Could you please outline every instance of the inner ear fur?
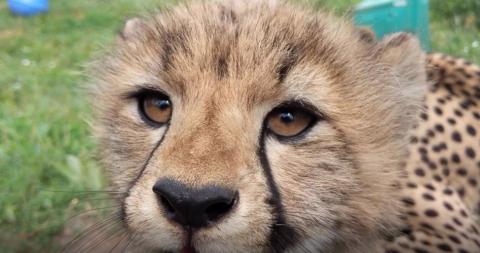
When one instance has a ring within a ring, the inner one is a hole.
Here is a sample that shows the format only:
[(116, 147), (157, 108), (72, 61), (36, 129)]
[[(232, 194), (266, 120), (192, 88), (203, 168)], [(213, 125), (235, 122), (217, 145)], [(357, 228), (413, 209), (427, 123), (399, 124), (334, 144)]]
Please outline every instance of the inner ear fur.
[(402, 124), (405, 128), (405, 130), (410, 129), (415, 121), (418, 114), (422, 107), (424, 97), (427, 91), (427, 79), (425, 63), (425, 54), (420, 45), (419, 41), (414, 35), (407, 33), (396, 33), (386, 37), (375, 45), (376, 51), (376, 56), (380, 62), (385, 66), (386, 70), (392, 73), (394, 79), (392, 83), (398, 96), (397, 100), (401, 107), (403, 113)]
[(421, 48), (419, 41), (414, 35), (407, 33), (397, 33), (388, 36), (378, 43), (377, 48), (377, 55), (381, 62), (389, 66), (394, 72), (396, 74), (409, 81), (411, 85), (421, 85), (426, 83), (425, 54)]

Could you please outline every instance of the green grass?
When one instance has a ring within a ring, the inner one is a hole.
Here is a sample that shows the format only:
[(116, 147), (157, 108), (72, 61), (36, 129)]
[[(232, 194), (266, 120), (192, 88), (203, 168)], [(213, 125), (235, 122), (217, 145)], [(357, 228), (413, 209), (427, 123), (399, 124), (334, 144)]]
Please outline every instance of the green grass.
[[(164, 5), (166, 1), (145, 0), (141, 1), (119, 0), (106, 1), (92, 0), (70, 0), (66, 1), (51, 1), (51, 9), (48, 14), (30, 18), (15, 17), (8, 13), (5, 1), (0, 1), (0, 232), (0, 252), (51, 252), (57, 235), (61, 233), (66, 218), (95, 204), (90, 200), (83, 200), (77, 191), (101, 189), (104, 184), (100, 168), (95, 159), (95, 144), (90, 135), (88, 123), (92, 116), (82, 86), (85, 81), (83, 66), (102, 46), (110, 42), (125, 18), (149, 9), (155, 3)], [(450, 21), (432, 15), (437, 19), (432, 21), (432, 38), (434, 50), (464, 57), (480, 64), (479, 30), (473, 25), (450, 25)], [(296, 0), (302, 2), (312, 2), (316, 7), (323, 6), (335, 9), (337, 13), (342, 13), (359, 0), (327, 1)]]

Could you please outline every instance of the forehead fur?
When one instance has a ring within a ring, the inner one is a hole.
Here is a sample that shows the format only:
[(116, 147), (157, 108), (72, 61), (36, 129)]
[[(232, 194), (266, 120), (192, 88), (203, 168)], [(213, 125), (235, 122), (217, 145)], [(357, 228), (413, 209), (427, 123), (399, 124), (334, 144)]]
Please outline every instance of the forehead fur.
[[(191, 83), (186, 84), (186, 74), (207, 75), (218, 80), (227, 79), (246, 79), (259, 74), (282, 81), (294, 67), (307, 64), (324, 68), (329, 75), (334, 78), (341, 77), (344, 72), (352, 71), (348, 63), (355, 63), (355, 59), (362, 58), (368, 55), (365, 43), (351, 43), (360, 41), (351, 24), (338, 21), (327, 15), (314, 14), (309, 11), (283, 4), (272, 7), (265, 3), (246, 4), (241, 9), (227, 3), (221, 4), (194, 3), (164, 11), (160, 14), (127, 25), (119, 40), (114, 54), (102, 63), (100, 76), (107, 76), (113, 73), (107, 73), (127, 63), (130, 69), (136, 69), (141, 72), (146, 70), (153, 75), (161, 76), (163, 83), (170, 86), (180, 93), (185, 92), (185, 86), (196, 85)], [(275, 82), (268, 82), (263, 85), (275, 85)], [(270, 87), (261, 87), (268, 91)], [(257, 94), (254, 89), (251, 94)], [(222, 85), (222, 81), (215, 84)]]

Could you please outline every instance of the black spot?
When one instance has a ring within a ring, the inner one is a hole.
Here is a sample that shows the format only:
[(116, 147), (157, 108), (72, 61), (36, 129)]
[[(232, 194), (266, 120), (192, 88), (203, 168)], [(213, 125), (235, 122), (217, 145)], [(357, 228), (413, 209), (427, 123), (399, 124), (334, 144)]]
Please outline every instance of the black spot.
[(438, 244), (437, 247), (439, 249), (446, 252), (452, 252), (452, 248), (447, 244), (443, 243), (442, 244)]
[(434, 108), (434, 112), (438, 115), (442, 115), (443, 113), (443, 112), (439, 107), (435, 106)]
[(386, 249), (385, 253), (401, 253), (399, 251), (392, 249)]
[[(464, 89), (461, 89), (460, 91), (464, 96), (469, 97), (471, 96), (471, 93), (468, 91)], [(468, 108), (462, 107), (465, 105), (460, 104), (462, 108), (467, 109), (469, 108), (467, 107)]]
[(412, 188), (417, 188), (417, 185), (416, 184), (412, 182), (408, 182), (407, 185), (407, 187)]
[(433, 177), (436, 182), (442, 182), (442, 177), (440, 175), (436, 174), (437, 175), (433, 175), (435, 176)]
[(448, 118), (447, 121), (450, 125), (455, 125), (456, 124), (456, 120), (452, 118)]
[(448, 202), (444, 201), (446, 202), (443, 203), (445, 208), (450, 211), (453, 211), (454, 209), (452, 205)]
[(476, 104), (475, 102), (470, 99), (466, 99), (460, 103), (460, 105), (463, 109), (467, 110), (468, 109), (472, 106)]
[(467, 173), (466, 169), (462, 168), (458, 168), (457, 170), (457, 174), (460, 176), (466, 176), (467, 174)]
[(446, 188), (446, 190), (445, 188), (443, 192), (444, 194), (449, 196), (453, 194), (453, 192), (450, 188)]
[(480, 234), (477, 228), (473, 225), (471, 225), (471, 229), (473, 232), (474, 233), (478, 235)]
[(417, 248), (414, 248), (414, 252), (417, 253), (428, 253), (430, 252), (424, 249), (420, 248), (415, 247)]
[(474, 117), (478, 120), (480, 120), (480, 113), (478, 112), (474, 112), (472, 113)]
[(476, 187), (478, 184), (478, 182), (476, 178), (471, 177), (471, 178), (468, 179), (468, 183), (473, 187)]
[(412, 136), (410, 139), (410, 143), (414, 144), (418, 143), (418, 138), (416, 136)]
[(474, 159), (475, 159), (476, 155), (475, 151), (470, 147), (468, 147), (465, 149), (465, 153), (469, 158)]
[(444, 88), (451, 94), (456, 95), (455, 91), (453, 89), (452, 85), (449, 83), (444, 83)]
[(451, 160), (455, 163), (460, 163), (460, 158), (458, 154), (457, 153), (453, 153), (451, 156)]
[(463, 114), (460, 110), (456, 109), (455, 108), (454, 113), (455, 115), (459, 117), (462, 117), (463, 115)]
[(465, 195), (465, 188), (461, 187), (457, 189), (457, 192), (462, 199)]
[(423, 154), (427, 154), (428, 152), (426, 148), (424, 147), (419, 147), (418, 149), (419, 153)]
[(411, 234), (408, 234), (407, 238), (411, 241), (413, 242), (416, 241), (416, 238), (414, 234), (413, 233), (409, 233)]
[(441, 157), (439, 161), (441, 165), (445, 166), (448, 165), (448, 159), (444, 157)]
[(430, 246), (431, 244), (429, 241), (425, 240), (421, 240), (421, 242), (423, 245)]
[(442, 172), (444, 175), (445, 176), (449, 176), (450, 172), (449, 168), (443, 168)]
[(444, 224), (444, 227), (448, 230), (452, 231), (456, 231), (456, 229), (451, 225), (447, 223), (448, 224)]
[(435, 126), (435, 130), (441, 133), (445, 132), (444, 131), (444, 127), (440, 124), (436, 124)]
[(427, 130), (427, 135), (428, 137), (433, 138), (435, 135), (435, 133), (431, 130)]
[(425, 215), (429, 217), (436, 217), (438, 216), (438, 212), (435, 210), (431, 209), (427, 209), (426, 211), (425, 209)]
[(441, 151), (442, 149), (443, 148), (439, 145), (433, 145), (432, 148), (433, 151), (437, 153)]
[(415, 170), (415, 174), (418, 176), (422, 177), (425, 176), (425, 171), (421, 168), (416, 168)]
[(475, 136), (476, 134), (476, 129), (470, 125), (467, 125), (466, 128), (468, 134), (472, 136)]
[(430, 224), (423, 222), (419, 224), (421, 225), (420, 226), (428, 230), (435, 231), (435, 229)]
[(433, 201), (436, 199), (433, 197), (434, 196), (428, 193), (425, 193), (423, 194), (422, 195), (425, 200), (432, 201)]
[(415, 203), (414, 199), (413, 199), (409, 197), (404, 197), (406, 198), (402, 198), (402, 202), (407, 206), (414, 206), (415, 204)]
[(421, 119), (425, 120), (426, 122), (428, 119), (428, 115), (426, 113), (422, 112), (420, 115)]
[(453, 242), (457, 244), (460, 244), (461, 242), (461, 240), (457, 237), (453, 235), (449, 235), (448, 238)]

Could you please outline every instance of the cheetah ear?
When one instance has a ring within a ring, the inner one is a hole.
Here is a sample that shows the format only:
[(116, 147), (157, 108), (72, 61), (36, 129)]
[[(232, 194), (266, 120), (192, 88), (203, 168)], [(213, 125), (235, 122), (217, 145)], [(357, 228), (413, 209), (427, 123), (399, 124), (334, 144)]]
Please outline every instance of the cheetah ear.
[(377, 55), (380, 57), (380, 61), (388, 66), (393, 70), (395, 75), (404, 80), (414, 85), (426, 85), (425, 54), (421, 48), (419, 41), (414, 35), (407, 33), (397, 33), (386, 37), (377, 44)]
[(369, 43), (369, 44), (377, 42), (375, 33), (368, 27), (361, 26), (363, 27), (358, 27), (356, 30), (357, 33), (360, 38), (360, 40), (365, 42)]
[(145, 27), (145, 25), (144, 21), (139, 18), (135, 17), (136, 18), (131, 18), (125, 21), (124, 25), (119, 34), (118, 38), (124, 41), (130, 41), (136, 37), (137, 37), (138, 33)]
[(421, 106), (427, 91), (427, 85), (425, 53), (423, 51), (417, 38), (411, 34), (405, 33), (396, 33), (385, 38), (376, 45), (377, 50), (376, 54), (380, 62), (384, 64), (387, 70), (391, 71), (395, 80), (392, 84), (394, 88), (398, 90), (397, 95), (404, 114), (403, 122), (416, 122), (413, 118), (417, 116), (422, 107)]

